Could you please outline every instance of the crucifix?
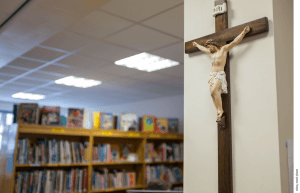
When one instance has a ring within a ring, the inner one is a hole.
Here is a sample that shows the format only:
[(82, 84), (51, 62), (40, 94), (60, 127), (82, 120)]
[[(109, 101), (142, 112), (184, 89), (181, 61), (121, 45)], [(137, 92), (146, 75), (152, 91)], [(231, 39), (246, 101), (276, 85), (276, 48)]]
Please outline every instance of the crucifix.
[(233, 193), (232, 168), (232, 161), (231, 122), (230, 80), (229, 50), (239, 43), (242, 39), (269, 31), (268, 20), (266, 17), (256, 20), (234, 27), (228, 29), (227, 0), (215, 0), (214, 4), (213, 15), (215, 18), (215, 29), (216, 33), (211, 34), (185, 43), (185, 53), (190, 54), (198, 51), (202, 51), (211, 55), (212, 66), (213, 66), (209, 79), (209, 85), (214, 105), (215, 105), (217, 110), (218, 140), (218, 193)]

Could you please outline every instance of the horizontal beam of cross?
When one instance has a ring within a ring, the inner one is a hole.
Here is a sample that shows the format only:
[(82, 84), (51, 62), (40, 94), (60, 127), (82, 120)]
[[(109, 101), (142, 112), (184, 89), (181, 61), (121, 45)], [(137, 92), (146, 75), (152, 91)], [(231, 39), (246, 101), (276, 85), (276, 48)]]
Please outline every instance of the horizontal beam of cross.
[(216, 33), (211, 34), (185, 43), (185, 53), (188, 54), (193, 53), (198, 51), (200, 50), (196, 47), (192, 45), (192, 42), (196, 42), (200, 45), (204, 45), (204, 44), (208, 39), (212, 39), (218, 42), (226, 42), (231, 41), (241, 33), (246, 26), (249, 26), (251, 30), (250, 31), (250, 32), (246, 34), (244, 38), (250, 37), (254, 35), (255, 35), (269, 31), (268, 21), (268, 17), (263, 17), (263, 18), (246, 23), (241, 25), (223, 30)]

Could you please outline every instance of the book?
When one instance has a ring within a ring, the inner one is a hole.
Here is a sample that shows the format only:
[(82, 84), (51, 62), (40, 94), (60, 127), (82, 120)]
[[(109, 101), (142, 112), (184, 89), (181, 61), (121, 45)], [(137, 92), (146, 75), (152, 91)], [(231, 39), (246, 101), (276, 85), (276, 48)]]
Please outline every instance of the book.
[(156, 119), (156, 128), (155, 132), (158, 133), (168, 133), (168, 119), (166, 118), (160, 117)]
[(155, 131), (156, 120), (155, 116), (151, 116), (145, 115), (143, 116), (142, 131), (145, 132), (149, 132), (154, 133)]
[(60, 117), (60, 107), (52, 107), (46, 106), (42, 108), (41, 117), (41, 124), (44, 125), (60, 125), (61, 120)]
[(83, 128), (90, 129), (90, 114), (88, 109), (84, 109), (83, 116)]
[(112, 144), (111, 147), (111, 157), (112, 161), (118, 161), (120, 159), (119, 150), (119, 146), (116, 144)]
[(168, 120), (168, 124), (169, 128), (167, 129), (169, 129), (169, 133), (178, 133), (178, 130), (179, 122), (178, 118), (169, 118)]
[(67, 127), (77, 127), (82, 128), (83, 126), (83, 119), (84, 109), (68, 109), (68, 114)]
[(100, 129), (100, 112), (93, 112), (93, 128), (96, 129)]
[(120, 130), (123, 131), (138, 131), (138, 118), (136, 114), (132, 113), (124, 113), (120, 115)]
[(18, 121), (19, 123), (26, 124), (37, 124), (38, 122), (38, 104), (36, 103), (21, 103), (19, 106)]
[(113, 129), (114, 121), (113, 123), (114, 118), (113, 120), (113, 115), (114, 114), (110, 113), (101, 112), (100, 115), (100, 128), (104, 130), (111, 130)]

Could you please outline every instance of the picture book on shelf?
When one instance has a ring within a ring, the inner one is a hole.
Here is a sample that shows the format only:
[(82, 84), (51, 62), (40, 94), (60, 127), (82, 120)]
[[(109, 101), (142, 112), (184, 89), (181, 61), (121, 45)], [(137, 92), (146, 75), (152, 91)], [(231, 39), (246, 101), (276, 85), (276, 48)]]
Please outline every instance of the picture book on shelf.
[(168, 133), (168, 119), (166, 118), (160, 117), (156, 119), (156, 133)]
[(153, 132), (154, 134), (155, 130), (156, 120), (155, 116), (151, 116), (145, 115), (143, 116), (142, 131), (145, 132)]
[(41, 123), (43, 125), (60, 125), (61, 120), (60, 117), (60, 107), (54, 107), (46, 106), (42, 108)]
[(136, 114), (130, 113), (124, 113), (120, 115), (120, 130), (123, 131), (138, 131), (138, 118)]
[(100, 112), (93, 112), (93, 128), (96, 129), (100, 129)]
[(110, 113), (101, 112), (100, 115), (100, 128), (104, 130), (112, 130), (113, 128), (113, 115), (114, 114)]
[(116, 144), (112, 144), (111, 147), (111, 157), (112, 161), (118, 161), (120, 157), (119, 152), (119, 146)]
[(19, 106), (19, 116), (18, 114), (19, 119), (19, 123), (28, 124), (37, 124), (38, 120), (38, 104), (36, 103), (21, 103)]
[(178, 118), (169, 118), (168, 120), (168, 124), (169, 128), (167, 129), (169, 129), (169, 133), (178, 133), (179, 122)]
[(68, 114), (67, 127), (78, 127), (82, 128), (83, 126), (83, 119), (84, 109), (69, 109), (68, 112)]

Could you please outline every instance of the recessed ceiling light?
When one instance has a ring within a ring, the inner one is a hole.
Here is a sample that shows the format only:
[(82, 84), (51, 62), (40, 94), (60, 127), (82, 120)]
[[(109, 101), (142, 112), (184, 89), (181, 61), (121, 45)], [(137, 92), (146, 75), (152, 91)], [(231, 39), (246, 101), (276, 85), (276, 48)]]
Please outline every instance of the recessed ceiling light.
[(99, 85), (103, 82), (99, 81), (90, 79), (81, 78), (72, 76), (67, 76), (69, 77), (62, 78), (55, 81), (56, 84), (61, 84), (69, 86), (79, 87), (82, 88), (86, 88), (98, 85)]
[(132, 56), (116, 61), (115, 62), (116, 66), (117, 65), (125, 66), (129, 68), (134, 68), (140, 70), (150, 72), (166, 68), (174, 66), (179, 65), (179, 62), (170, 60), (168, 59), (157, 56), (147, 53), (143, 52), (145, 53), (142, 53)]
[(20, 93), (13, 94), (12, 97), (15, 98), (25, 99), (34, 100), (40, 100), (45, 98), (45, 95), (36, 94), (28, 93), (18, 92)]

